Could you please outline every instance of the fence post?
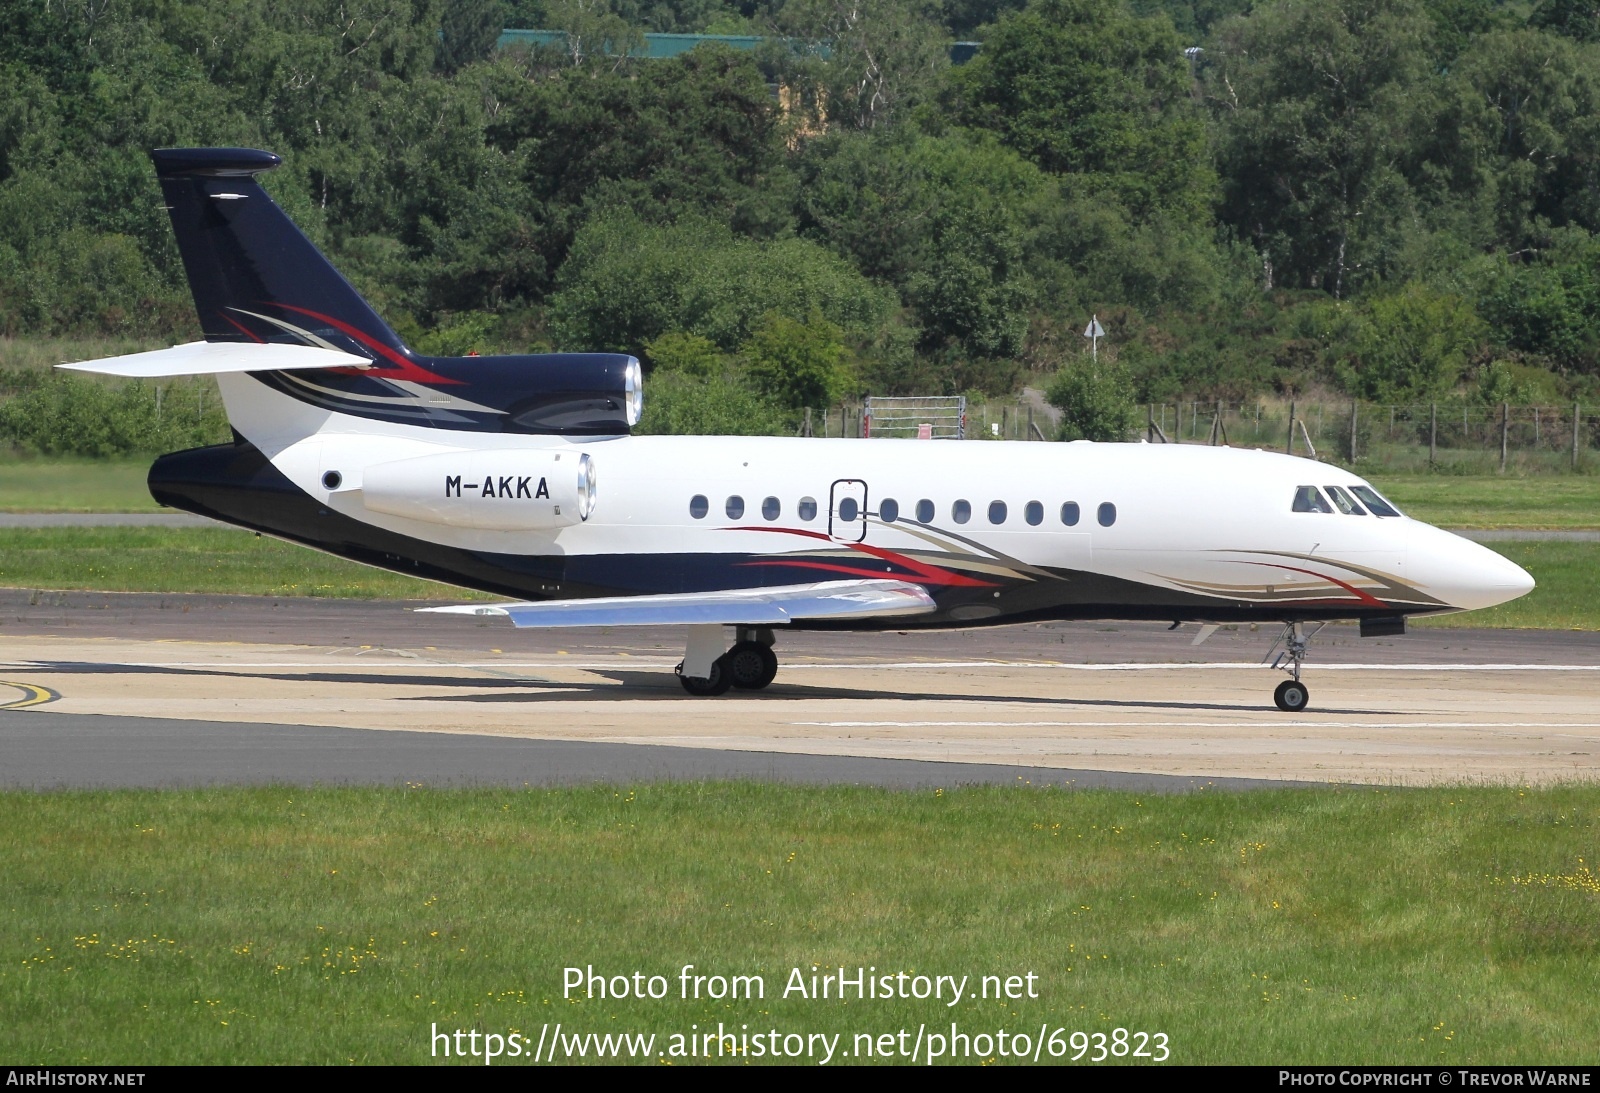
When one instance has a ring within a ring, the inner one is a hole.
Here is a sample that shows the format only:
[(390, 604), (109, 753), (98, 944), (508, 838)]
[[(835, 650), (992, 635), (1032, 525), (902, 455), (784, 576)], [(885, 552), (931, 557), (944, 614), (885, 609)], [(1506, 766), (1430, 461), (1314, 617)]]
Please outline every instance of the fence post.
[(1147, 403), (1147, 435), (1146, 439), (1147, 443), (1153, 443), (1155, 435), (1153, 405)]
[(1502, 404), (1502, 425), (1500, 443), (1500, 472), (1504, 473), (1507, 464), (1509, 419), (1509, 402)]
[(1353, 398), (1350, 417), (1349, 459), (1352, 465), (1357, 461), (1357, 435), (1358, 401)]
[(814, 436), (812, 422), (812, 408), (806, 407), (804, 411), (803, 436), (808, 438)]
[(1296, 416), (1296, 404), (1292, 399), (1289, 405), (1289, 417), (1288, 432), (1286, 444), (1286, 454), (1293, 455), (1294, 431)]
[(1430, 406), (1429, 462), (1431, 468), (1436, 462), (1437, 413), (1437, 404), (1433, 402)]
[(1579, 404), (1575, 401), (1573, 409), (1572, 445), (1571, 456), (1571, 463), (1574, 470), (1578, 468), (1579, 458), (1580, 414)]

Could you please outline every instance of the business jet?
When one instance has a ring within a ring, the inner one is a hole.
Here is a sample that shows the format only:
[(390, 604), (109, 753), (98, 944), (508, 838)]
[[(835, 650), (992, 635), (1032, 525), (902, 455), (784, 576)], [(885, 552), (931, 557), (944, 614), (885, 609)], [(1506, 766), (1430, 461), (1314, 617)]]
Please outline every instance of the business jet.
[(506, 617), (515, 627), (673, 626), (687, 634), (679, 678), (691, 696), (767, 687), (778, 670), (774, 636), (783, 630), (912, 630), (1077, 620), (1154, 620), (1200, 624), (1196, 644), (1224, 623), (1282, 624), (1274, 665), (1289, 673), (1274, 694), (1279, 709), (1302, 711), (1310, 699), (1301, 674), (1311, 634), (1331, 620), (1358, 620), (1363, 637), (1403, 634), (1408, 617), (1489, 607), (1527, 593), (1534, 582), (1519, 566), (1472, 542), (1405, 516), (1365, 480), (1329, 464), (1252, 449), (1121, 443), (958, 443), (922, 440), (632, 436), (643, 403), (640, 361), (629, 355), (596, 352), (443, 359), (411, 351), (265, 193), (256, 178), (282, 161), (264, 150), (162, 149), (151, 153), (198, 312), (204, 341), (63, 367), (124, 377), (215, 375), (235, 434), (232, 443), (162, 455), (148, 473), (158, 502), (386, 569), (509, 597), (510, 602), (428, 609)]

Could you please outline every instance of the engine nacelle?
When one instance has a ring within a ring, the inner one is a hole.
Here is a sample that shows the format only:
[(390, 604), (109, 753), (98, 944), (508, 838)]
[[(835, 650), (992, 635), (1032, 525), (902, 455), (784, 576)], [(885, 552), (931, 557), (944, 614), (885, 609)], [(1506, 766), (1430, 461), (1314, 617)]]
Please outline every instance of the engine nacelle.
[(371, 511), (437, 524), (493, 530), (551, 530), (574, 525), (588, 519), (596, 502), (594, 462), (587, 453), (530, 449), (507, 449), (426, 456), (377, 464), (363, 469), (361, 489), (362, 504)]

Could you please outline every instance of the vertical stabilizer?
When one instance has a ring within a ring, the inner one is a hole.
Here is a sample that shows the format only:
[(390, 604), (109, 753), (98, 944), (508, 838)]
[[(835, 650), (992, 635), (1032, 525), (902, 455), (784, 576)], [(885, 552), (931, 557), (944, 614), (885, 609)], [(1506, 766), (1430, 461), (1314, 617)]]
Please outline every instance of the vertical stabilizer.
[(206, 341), (294, 343), (321, 346), (400, 364), (411, 356), (401, 341), (265, 192), (254, 175), (281, 165), (280, 156), (253, 149), (208, 148), (200, 149), (157, 149), (152, 154)]

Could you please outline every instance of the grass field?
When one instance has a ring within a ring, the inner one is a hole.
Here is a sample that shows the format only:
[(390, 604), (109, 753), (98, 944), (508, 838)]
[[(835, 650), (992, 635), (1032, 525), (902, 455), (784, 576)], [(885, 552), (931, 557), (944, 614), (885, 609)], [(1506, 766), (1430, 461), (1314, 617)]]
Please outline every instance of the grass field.
[[(1020, 788), (920, 792), (678, 784), (633, 787), (514, 791), (231, 789), (227, 791), (0, 793), (0, 868), (6, 878), (0, 957), (0, 1056), (13, 1063), (428, 1062), (431, 1024), (537, 1037), (547, 1021), (573, 1033), (656, 1032), (661, 1055), (671, 1033), (716, 1026), (845, 1034), (931, 1029), (1166, 1032), (1174, 1062), (1592, 1063), (1600, 1010), (1600, 880), (1591, 869), (1600, 819), (1600, 788), (1340, 789), (1162, 796)], [(792, 968), (812, 966), (979, 977), (1036, 974), (1036, 1000), (823, 1001), (781, 997)], [(562, 968), (592, 966), (600, 973), (668, 976), (672, 992), (662, 1001), (563, 999)], [(764, 1001), (681, 1001), (678, 969), (688, 963), (701, 975), (762, 975)]]
[(220, 593), (248, 595), (334, 597), (368, 599), (472, 599), (485, 597), (455, 587), (377, 569), (276, 540), (228, 528), (0, 528), (0, 586), (51, 589), (90, 589), (99, 591)]
[(1372, 482), (1409, 516), (1440, 526), (1455, 528), (1503, 528), (1558, 529), (1600, 528), (1600, 476), (1585, 475), (1524, 477), (1508, 476), (1455, 477), (1439, 475), (1377, 476)]
[(146, 487), (150, 459), (91, 461), (74, 461), (12, 459), (0, 461), (0, 512), (152, 512), (161, 511)]

